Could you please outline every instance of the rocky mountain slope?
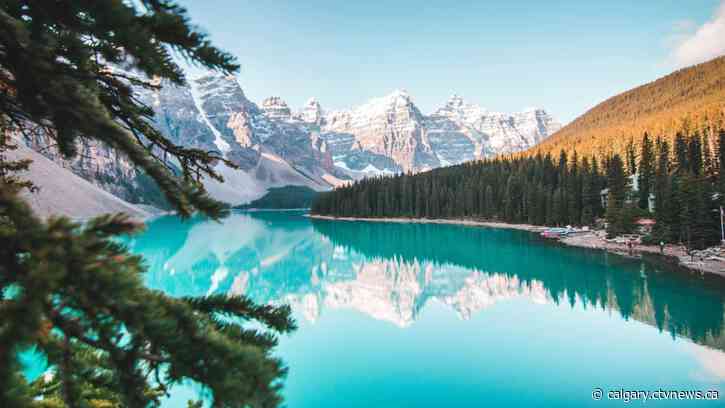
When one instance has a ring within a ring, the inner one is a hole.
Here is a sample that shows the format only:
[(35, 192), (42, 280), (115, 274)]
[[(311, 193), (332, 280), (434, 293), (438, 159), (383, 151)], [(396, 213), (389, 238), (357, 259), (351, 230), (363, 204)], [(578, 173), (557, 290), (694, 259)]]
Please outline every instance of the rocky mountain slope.
[[(291, 109), (283, 99), (276, 96), (267, 98), (258, 105), (247, 98), (235, 77), (211, 75), (192, 80), (186, 87), (163, 83), (160, 90), (138, 90), (138, 98), (155, 110), (154, 125), (177, 144), (218, 152), (238, 166), (239, 171), (220, 164), (216, 169), (226, 178), (224, 184), (208, 179), (205, 186), (214, 197), (235, 205), (245, 203), (260, 197), (270, 188), (291, 185), (305, 186), (318, 191), (328, 189), (350, 180), (367, 176), (404, 171), (420, 171), (528, 148), (539, 142), (561, 126), (543, 110), (532, 110), (511, 115), (490, 112), (454, 96), (442, 107), (430, 115), (422, 114), (407, 92), (399, 90), (350, 110), (326, 112), (315, 98), (311, 99), (298, 111)], [(122, 157), (100, 145), (81, 146), (82, 155), (71, 161), (62, 160), (44, 138), (27, 141), (36, 150), (89, 181), (126, 200), (163, 206), (151, 181), (137, 171)]]
[[(490, 112), (478, 106), (466, 102), (459, 96), (453, 95), (445, 105), (428, 117), (429, 138), (440, 160), (446, 164), (456, 164), (469, 159), (477, 159), (520, 151), (536, 145), (561, 128), (561, 124), (542, 109), (530, 109), (519, 113), (509, 114)], [(461, 160), (462, 155), (467, 159)]]
[(511, 115), (487, 111), (479, 106), (467, 103), (459, 96), (453, 95), (444, 106), (427, 116), (422, 114), (406, 91), (397, 90), (387, 96), (375, 99), (353, 110), (332, 112), (323, 115), (321, 121), (321, 136), (327, 142), (337, 166), (362, 174), (407, 171), (421, 171), (487, 157), (498, 154), (515, 152), (531, 147), (559, 129), (561, 125), (542, 109), (534, 109)]
[(22, 179), (31, 181), (37, 188), (36, 193), (24, 192), (24, 197), (36, 213), (43, 218), (52, 215), (62, 215), (77, 219), (85, 219), (109, 212), (122, 212), (140, 220), (152, 216), (154, 211), (149, 208), (131, 204), (94, 185), (42, 155), (19, 143), (17, 150), (11, 150), (5, 153), (6, 159), (11, 161), (29, 159), (33, 160), (32, 167), (28, 172), (23, 172), (19, 175)]

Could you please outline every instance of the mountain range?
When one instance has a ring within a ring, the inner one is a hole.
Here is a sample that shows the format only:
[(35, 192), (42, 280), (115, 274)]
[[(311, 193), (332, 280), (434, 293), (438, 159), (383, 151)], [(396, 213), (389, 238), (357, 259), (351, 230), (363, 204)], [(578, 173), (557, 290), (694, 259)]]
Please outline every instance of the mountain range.
[[(402, 172), (416, 172), (527, 149), (545, 139), (562, 126), (543, 109), (532, 109), (513, 114), (490, 112), (455, 95), (430, 115), (423, 114), (406, 91), (398, 90), (350, 110), (326, 110), (314, 97), (298, 110), (292, 110), (281, 97), (270, 97), (257, 104), (248, 99), (234, 76), (208, 75), (191, 81), (185, 87), (162, 82), (159, 90), (139, 89), (137, 97), (155, 110), (154, 125), (176, 144), (218, 152), (238, 166), (238, 170), (219, 164), (216, 169), (225, 177), (225, 184), (205, 179), (205, 186), (213, 197), (234, 204), (242, 204), (260, 197), (270, 188), (291, 185), (305, 186), (321, 191), (361, 177)], [(164, 206), (152, 181), (132, 167), (126, 160), (103, 146), (82, 142), (78, 158), (69, 161), (61, 158), (45, 137), (39, 136), (25, 142), (52, 160), (99, 187), (129, 202)]]

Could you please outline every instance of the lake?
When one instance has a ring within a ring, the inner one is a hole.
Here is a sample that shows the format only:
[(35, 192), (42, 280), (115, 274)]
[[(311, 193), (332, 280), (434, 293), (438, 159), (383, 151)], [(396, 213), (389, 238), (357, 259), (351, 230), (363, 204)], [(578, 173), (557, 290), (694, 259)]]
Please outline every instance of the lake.
[[(625, 401), (608, 399), (608, 392), (643, 390), (722, 390), (725, 379), (725, 335), (723, 329), (725, 286), (722, 279), (685, 272), (600, 252), (559, 246), (522, 231), (444, 225), (383, 223), (313, 220), (298, 211), (279, 212), (236, 212), (220, 223), (196, 218), (183, 222), (175, 217), (161, 217), (149, 223), (146, 232), (127, 241), (131, 250), (145, 257), (149, 267), (147, 284), (175, 296), (220, 293), (247, 295), (259, 302), (291, 304), (300, 329), (282, 338), (277, 352), (290, 368), (284, 391), (287, 407), (578, 406), (622, 406)], [(195, 386), (178, 387), (165, 407), (185, 407), (185, 399), (195, 397)], [(688, 405), (686, 401), (648, 402), (668, 406)], [(591, 397), (596, 387), (606, 393), (600, 402)], [(689, 401), (694, 406), (714, 406), (719, 402)]]

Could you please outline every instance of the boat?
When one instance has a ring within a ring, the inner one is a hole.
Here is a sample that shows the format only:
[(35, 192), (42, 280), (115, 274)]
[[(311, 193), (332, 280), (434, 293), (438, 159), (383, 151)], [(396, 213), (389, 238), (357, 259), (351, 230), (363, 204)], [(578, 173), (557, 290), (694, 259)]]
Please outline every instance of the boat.
[(556, 228), (549, 228), (542, 232), (541, 236), (545, 238), (556, 239), (567, 236), (569, 233), (573, 232), (573, 229), (569, 227), (563, 228), (558, 227)]

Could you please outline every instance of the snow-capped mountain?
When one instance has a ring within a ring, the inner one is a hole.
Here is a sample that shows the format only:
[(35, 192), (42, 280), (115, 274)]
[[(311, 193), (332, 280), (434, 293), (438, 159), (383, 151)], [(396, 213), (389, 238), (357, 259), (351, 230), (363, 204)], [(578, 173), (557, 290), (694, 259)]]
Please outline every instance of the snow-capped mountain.
[(426, 139), (426, 130), (424, 126), (424, 116), (415, 105), (407, 91), (397, 90), (387, 96), (374, 99), (354, 110), (333, 112), (324, 116), (321, 132), (322, 138), (326, 140), (330, 146), (336, 165), (355, 171), (370, 172), (398, 172), (402, 170), (422, 170), (435, 167), (439, 165)]
[(288, 121), (292, 115), (291, 111), (286, 102), (279, 97), (276, 96), (265, 99), (262, 103), (262, 109), (268, 118), (274, 120)]
[(320, 104), (316, 98), (310, 98), (301, 110), (300, 112), (295, 115), (295, 118), (304, 122), (310, 124), (320, 125), (323, 117), (323, 112)]
[(397, 90), (387, 96), (375, 99), (353, 110), (325, 113), (322, 119), (321, 136), (330, 148), (337, 166), (357, 172), (368, 173), (411, 171), (420, 171), (442, 166), (451, 165), (504, 153), (516, 152), (533, 146), (559, 129), (561, 125), (542, 109), (533, 109), (514, 114), (490, 112), (476, 105), (467, 103), (457, 95), (452, 96), (444, 106), (427, 116), (422, 114), (406, 91)]
[(490, 112), (476, 105), (467, 103), (459, 95), (453, 95), (446, 104), (428, 117), (427, 127), (429, 131), (429, 138), (442, 162), (455, 163), (457, 157), (465, 156), (479, 159), (497, 154), (508, 153), (524, 150), (537, 144), (561, 128), (560, 124), (542, 109), (529, 109), (519, 113), (509, 114)]
[[(397, 90), (386, 96), (374, 99), (354, 109), (338, 111), (325, 111), (317, 100), (312, 97), (300, 110), (294, 111), (279, 95), (266, 98), (259, 105), (248, 99), (236, 78), (232, 76), (208, 75), (189, 82), (189, 86), (178, 86), (165, 82), (160, 90), (138, 89), (138, 98), (155, 110), (154, 125), (176, 144), (217, 152), (238, 166), (238, 170), (219, 164), (217, 169), (225, 178), (224, 184), (208, 179), (205, 184), (212, 196), (232, 204), (241, 204), (262, 196), (268, 188), (289, 185), (303, 185), (319, 190), (329, 189), (346, 181), (372, 175), (425, 170), (520, 150), (533, 146), (560, 128), (559, 124), (543, 110), (529, 110), (511, 115), (490, 112), (453, 95), (445, 105), (429, 115), (423, 114), (406, 91)], [(81, 146), (86, 154), (64, 165), (91, 182), (131, 202), (157, 203), (151, 198), (160, 196), (148, 180), (141, 175), (126, 161), (102, 146)], [(54, 160), (62, 161), (41, 139), (28, 144)]]

